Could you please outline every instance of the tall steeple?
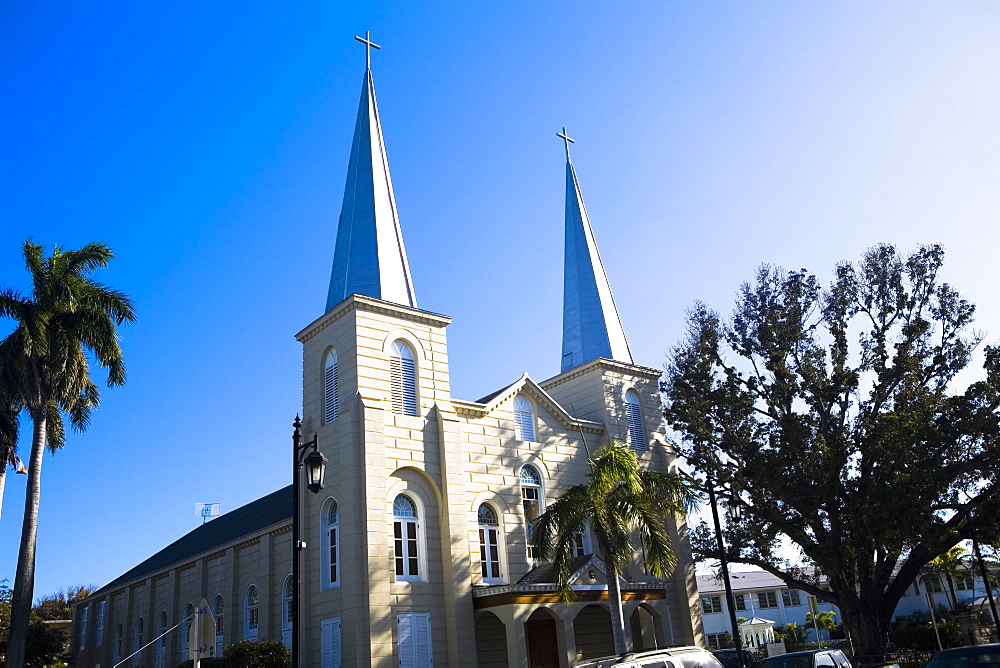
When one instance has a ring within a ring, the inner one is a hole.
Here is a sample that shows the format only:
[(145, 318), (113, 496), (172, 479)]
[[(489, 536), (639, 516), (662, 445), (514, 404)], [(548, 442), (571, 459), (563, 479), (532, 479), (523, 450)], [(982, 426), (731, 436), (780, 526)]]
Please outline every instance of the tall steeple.
[(339, 223), (332, 272), (326, 307), (327, 312), (351, 294), (360, 294), (412, 307), (417, 305), (399, 222), (383, 137), (370, 64), (370, 48), (381, 48), (370, 40), (370, 31), (365, 38), (355, 37), (366, 46), (366, 68), (354, 134), (343, 203)]
[(570, 157), (569, 144), (574, 141), (564, 132), (556, 134), (565, 141), (566, 160), (565, 247), (563, 335), (561, 372), (599, 357), (603, 357), (633, 364), (632, 358), (619, 317), (585, 206), (575, 170)]

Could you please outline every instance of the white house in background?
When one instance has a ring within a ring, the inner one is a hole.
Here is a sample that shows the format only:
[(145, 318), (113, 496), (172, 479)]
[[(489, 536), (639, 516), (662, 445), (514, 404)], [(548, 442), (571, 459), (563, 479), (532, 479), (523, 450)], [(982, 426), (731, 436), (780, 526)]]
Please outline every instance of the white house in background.
[[(731, 577), (737, 616), (748, 619), (759, 618), (773, 621), (776, 626), (784, 626), (791, 622), (805, 628), (808, 609), (807, 595), (799, 590), (789, 589), (784, 582), (772, 574), (763, 571), (733, 572)], [(710, 649), (716, 649), (723, 643), (725, 634), (731, 631), (724, 584), (722, 580), (714, 575), (698, 575), (697, 580), (702, 604), (703, 620), (706, 642)], [(820, 602), (819, 611), (831, 610), (836, 612), (839, 622), (839, 611), (833, 604)], [(809, 639), (816, 639), (810, 626), (808, 633)]]
[[(808, 609), (807, 595), (799, 590), (789, 589), (785, 583), (777, 577), (763, 570), (731, 573), (737, 616), (749, 619), (757, 617), (773, 621), (777, 627), (793, 622), (804, 628), (810, 641), (816, 641), (813, 627), (805, 622)], [(708, 648), (718, 648), (726, 633), (731, 631), (723, 581), (714, 575), (698, 575), (697, 582), (702, 604), (704, 630)], [(945, 577), (935, 573), (926, 573), (908, 588), (896, 607), (894, 620), (917, 613), (930, 614), (925, 591), (930, 590), (936, 608), (952, 609), (951, 595)], [(970, 567), (954, 578), (955, 596), (959, 604), (988, 605), (983, 581)], [(819, 611), (835, 611), (837, 623), (843, 622), (839, 610), (834, 604), (819, 602)]]

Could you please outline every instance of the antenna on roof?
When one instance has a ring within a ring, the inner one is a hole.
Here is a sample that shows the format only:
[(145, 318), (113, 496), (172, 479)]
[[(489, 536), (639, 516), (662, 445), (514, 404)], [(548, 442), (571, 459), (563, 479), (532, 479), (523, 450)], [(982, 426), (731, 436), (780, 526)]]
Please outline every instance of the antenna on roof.
[(208, 521), (209, 518), (217, 516), (220, 514), (220, 503), (194, 503), (194, 515), (202, 517), (202, 524)]

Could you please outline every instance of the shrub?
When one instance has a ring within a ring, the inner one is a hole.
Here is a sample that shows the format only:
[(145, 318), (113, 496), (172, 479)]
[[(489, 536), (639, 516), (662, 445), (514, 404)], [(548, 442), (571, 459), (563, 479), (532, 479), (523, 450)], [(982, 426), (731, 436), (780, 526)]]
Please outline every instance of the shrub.
[(291, 666), (291, 651), (280, 642), (268, 639), (263, 639), (258, 641), (242, 641), (234, 643), (225, 648), (223, 655), (226, 668), (285, 668)]

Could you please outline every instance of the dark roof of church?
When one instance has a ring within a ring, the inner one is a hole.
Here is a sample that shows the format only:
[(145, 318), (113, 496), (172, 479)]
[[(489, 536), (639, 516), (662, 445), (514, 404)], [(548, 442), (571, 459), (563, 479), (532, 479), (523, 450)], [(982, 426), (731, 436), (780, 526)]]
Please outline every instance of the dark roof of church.
[(293, 503), (292, 486), (289, 485), (202, 525), (190, 532), (98, 590), (95, 595), (105, 593), (125, 584), (159, 572), (171, 566), (182, 563), (217, 548), (237, 542), (242, 538), (278, 523), (291, 520)]
[(487, 395), (476, 400), (475, 403), (486, 404), (494, 398), (512, 386), (515, 383), (511, 383)]

